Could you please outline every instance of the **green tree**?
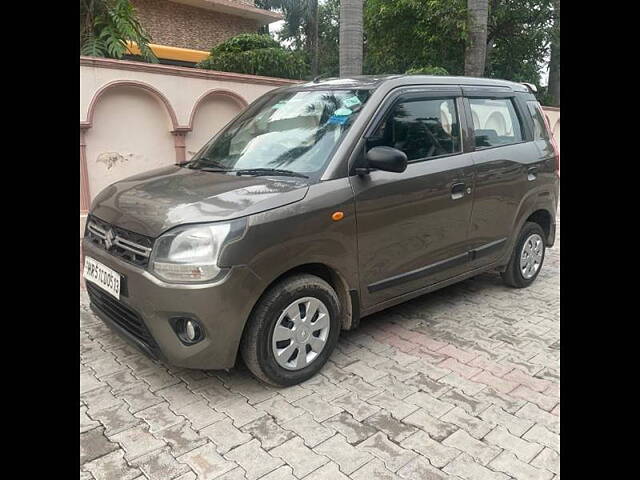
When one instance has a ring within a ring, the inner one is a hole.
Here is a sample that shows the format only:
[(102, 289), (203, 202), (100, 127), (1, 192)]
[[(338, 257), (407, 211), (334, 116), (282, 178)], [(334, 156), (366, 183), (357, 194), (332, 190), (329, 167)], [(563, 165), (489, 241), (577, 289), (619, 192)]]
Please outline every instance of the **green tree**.
[(374, 74), (405, 72), (410, 69), (437, 66), (443, 68), (454, 75), (464, 74), (464, 53), (467, 23), (466, 8), (466, 0), (367, 0), (365, 4), (364, 20), (365, 24), (365, 73)]
[(138, 46), (141, 56), (147, 61), (157, 63), (158, 59), (149, 47), (151, 38), (141, 25), (137, 17), (135, 9), (129, 0), (80, 0), (80, 54), (99, 57), (121, 58), (127, 53), (131, 53), (128, 48), (127, 41), (134, 42)]
[(554, 8), (553, 25), (550, 52), (548, 90), (551, 98), (550, 105), (560, 107), (560, 0), (554, 0), (553, 4)]

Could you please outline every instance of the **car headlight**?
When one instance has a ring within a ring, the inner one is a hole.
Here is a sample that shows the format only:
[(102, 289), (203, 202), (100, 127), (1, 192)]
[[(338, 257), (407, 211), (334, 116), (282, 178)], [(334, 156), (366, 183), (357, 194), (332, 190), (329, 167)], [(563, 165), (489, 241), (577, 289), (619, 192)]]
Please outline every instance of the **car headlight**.
[(161, 279), (169, 282), (190, 283), (209, 281), (217, 276), (221, 270), (218, 264), (218, 258), (222, 247), (229, 238), (232, 231), (236, 230), (231, 223), (215, 223), (217, 224), (189, 226), (175, 228), (162, 235), (156, 240), (150, 262), (151, 271)]

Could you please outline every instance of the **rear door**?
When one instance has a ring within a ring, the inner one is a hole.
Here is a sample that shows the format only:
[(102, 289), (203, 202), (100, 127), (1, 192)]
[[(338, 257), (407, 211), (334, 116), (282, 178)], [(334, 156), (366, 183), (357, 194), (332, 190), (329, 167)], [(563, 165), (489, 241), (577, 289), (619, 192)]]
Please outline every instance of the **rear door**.
[(473, 162), (475, 166), (475, 179), (473, 189), (473, 210), (469, 231), (469, 246), (473, 252), (471, 265), (475, 268), (494, 262), (504, 254), (508, 244), (509, 237), (518, 232), (513, 232), (515, 219), (520, 205), (536, 178), (536, 169), (541, 159), (536, 145), (530, 141), (530, 133), (523, 106), (516, 98), (516, 93), (499, 87), (463, 87), (464, 100), (467, 116), (471, 118), (471, 129), (474, 145)]
[(470, 153), (465, 153), (462, 144), (461, 119), (464, 114), (460, 87), (441, 87), (422, 91), (398, 92), (384, 103), (378, 118), (373, 121), (360, 145), (360, 154), (364, 155), (367, 149), (382, 145), (397, 148), (405, 152), (409, 160), (407, 171), (400, 173), (372, 171), (367, 175), (354, 175), (350, 177), (355, 196), (358, 236), (358, 258), (362, 305), (366, 308), (456, 275), (468, 268), (468, 254), (467, 233), (471, 212), (471, 197), (467, 191), (473, 181), (473, 162)]

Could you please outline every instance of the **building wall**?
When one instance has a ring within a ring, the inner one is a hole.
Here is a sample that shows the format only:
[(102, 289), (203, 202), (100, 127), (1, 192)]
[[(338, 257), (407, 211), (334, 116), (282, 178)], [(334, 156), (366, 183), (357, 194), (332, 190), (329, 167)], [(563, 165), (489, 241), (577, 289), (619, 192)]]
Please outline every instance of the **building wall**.
[[(208, 51), (214, 46), (240, 33), (256, 33), (260, 26), (257, 21), (240, 17), (194, 7), (165, 0), (131, 0), (137, 9), (141, 24), (148, 31), (152, 38), (152, 43), (164, 45)], [(235, 0), (235, 3), (241, 3), (253, 6), (253, 0)]]
[(276, 87), (298, 82), (290, 80), (119, 60), (81, 57), (80, 62), (80, 170), (81, 236), (83, 231), (82, 224), (91, 200), (104, 188), (114, 182), (135, 174), (189, 159), (218, 131), (250, 103), (263, 94)]

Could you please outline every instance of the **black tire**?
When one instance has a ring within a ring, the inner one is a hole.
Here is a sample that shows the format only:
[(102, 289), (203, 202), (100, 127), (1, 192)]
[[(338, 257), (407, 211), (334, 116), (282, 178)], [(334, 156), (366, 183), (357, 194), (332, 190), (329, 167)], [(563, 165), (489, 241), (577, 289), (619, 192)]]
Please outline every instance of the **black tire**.
[[(533, 283), (542, 269), (546, 252), (545, 237), (545, 233), (539, 224), (532, 222), (527, 222), (522, 228), (508, 264), (505, 271), (501, 273), (502, 278), (506, 285), (515, 288), (523, 288), (527, 287)], [(524, 277), (520, 268), (520, 260), (526, 240), (533, 234), (538, 234), (542, 239), (542, 258), (539, 266), (531, 278)]]
[[(284, 279), (271, 287), (259, 300), (248, 321), (240, 346), (241, 355), (247, 367), (260, 380), (274, 386), (288, 386), (297, 384), (310, 378), (318, 372), (326, 362), (337, 344), (341, 327), (342, 310), (337, 294), (327, 282), (316, 276), (308, 274), (296, 274)], [(277, 363), (271, 344), (272, 335), (279, 317), (290, 304), (303, 297), (314, 297), (322, 301), (328, 310), (330, 322), (329, 332), (324, 348), (310, 364), (299, 370), (287, 370)]]

